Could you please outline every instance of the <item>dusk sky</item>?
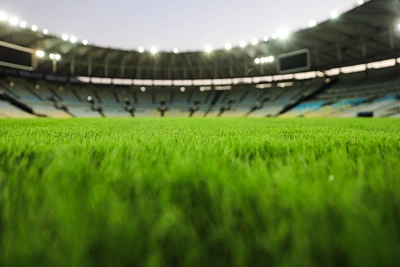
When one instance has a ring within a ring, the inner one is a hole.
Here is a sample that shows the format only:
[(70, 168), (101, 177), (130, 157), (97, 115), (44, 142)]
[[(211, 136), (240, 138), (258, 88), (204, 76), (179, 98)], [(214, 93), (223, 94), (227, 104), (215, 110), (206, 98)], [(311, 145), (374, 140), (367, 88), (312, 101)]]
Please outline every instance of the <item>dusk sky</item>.
[(0, 11), (16, 16), (30, 25), (35, 24), (41, 29), (47, 28), (50, 33), (58, 35), (65, 34), (74, 35), (80, 40), (87, 39), (91, 44), (122, 49), (136, 49), (143, 46), (146, 50), (155, 45), (160, 50), (169, 51), (176, 47), (181, 51), (201, 50), (208, 44), (217, 49), (224, 47), (225, 43), (230, 43), (235, 47), (243, 40), (249, 42), (254, 38), (261, 39), (265, 36), (270, 36), (282, 28), (292, 31), (307, 27), (308, 22), (314, 19), (320, 22), (329, 19), (330, 11), (335, 10), (341, 13), (356, 6), (357, 0), (285, 0), (281, 1), (273, 0), (177, 0), (136, 0), (132, 1), (124, 0), (70, 0), (66, 1), (44, 0), (11, 0), (0, 4)]

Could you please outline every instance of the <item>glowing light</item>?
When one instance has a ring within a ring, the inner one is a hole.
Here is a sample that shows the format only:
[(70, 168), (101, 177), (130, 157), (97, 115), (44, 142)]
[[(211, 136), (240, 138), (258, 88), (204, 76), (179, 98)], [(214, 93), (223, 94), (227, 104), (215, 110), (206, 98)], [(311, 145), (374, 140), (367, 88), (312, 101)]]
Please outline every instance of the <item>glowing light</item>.
[(258, 40), (257, 38), (253, 38), (251, 41), (252, 46), (253, 45), (257, 45), (259, 41)]
[(153, 55), (155, 55), (159, 52), (158, 51), (157, 47), (152, 47), (150, 51)]
[(179, 49), (178, 48), (174, 48), (173, 51), (174, 54), (178, 54), (179, 53)]
[(312, 20), (308, 22), (308, 27), (311, 27), (309, 28), (314, 27), (315, 27), (317, 23), (316, 20)]
[(144, 48), (143, 47), (139, 47), (138, 49), (139, 53), (143, 53), (144, 52)]
[(272, 56), (269, 56), (265, 57), (257, 58), (254, 60), (255, 64), (261, 64), (270, 63), (274, 62), (274, 57)]
[(278, 38), (278, 36), (275, 32), (272, 36), (272, 40), (273, 38), (274, 40)]
[(140, 86), (140, 91), (143, 92), (147, 91), (146, 90), (146, 87), (142, 86), (141, 88)]
[(263, 39), (266, 43), (269, 39), (269, 37), (268, 36), (264, 36)]
[(7, 14), (3, 12), (1, 12), (0, 15), (0, 21), (6, 21), (7, 19)]
[(206, 45), (205, 48), (205, 52), (209, 54), (209, 52), (210, 54), (213, 50), (211, 45)]
[(242, 48), (246, 47), (247, 44), (246, 41), (242, 40), (239, 44), (240, 47)]
[(358, 0), (357, 4), (360, 5), (364, 4), (364, 1), (362, 0)]
[(37, 50), (35, 53), (37, 57), (42, 58), (45, 56), (45, 52), (41, 50)]
[(19, 22), (19, 19), (16, 17), (10, 17), (9, 20), (10, 25), (15, 26), (17, 26)]
[(36, 32), (38, 30), (38, 26), (34, 25), (32, 25), (31, 28), (32, 31)]
[(61, 55), (59, 54), (50, 53), (49, 56), (49, 58), (55, 61), (59, 61), (61, 59)]
[(22, 28), (26, 28), (27, 26), (27, 22), (23, 21), (21, 22), (20, 23), (20, 27)]
[(330, 14), (331, 19), (335, 19), (338, 18), (339, 15), (337, 11), (332, 11)]
[(285, 28), (281, 28), (283, 29), (280, 29), (278, 35), (280, 39), (284, 40), (288, 38), (290, 34), (289, 30)]
[(180, 92), (185, 92), (186, 90), (186, 88), (184, 87), (180, 87)]
[(77, 41), (77, 37), (73, 36), (72, 35), (69, 39), (71, 43), (76, 43)]
[(82, 44), (86, 46), (87, 44), (88, 46), (88, 39), (87, 41), (86, 39), (82, 41)]
[(62, 40), (67, 41), (69, 38), (70, 37), (66, 34), (64, 34), (61, 36)]
[(43, 32), (43, 34), (47, 35), (49, 32), (47, 29), (44, 29)]
[(225, 49), (228, 51), (231, 50), (232, 46), (230, 43), (226, 43), (225, 45)]

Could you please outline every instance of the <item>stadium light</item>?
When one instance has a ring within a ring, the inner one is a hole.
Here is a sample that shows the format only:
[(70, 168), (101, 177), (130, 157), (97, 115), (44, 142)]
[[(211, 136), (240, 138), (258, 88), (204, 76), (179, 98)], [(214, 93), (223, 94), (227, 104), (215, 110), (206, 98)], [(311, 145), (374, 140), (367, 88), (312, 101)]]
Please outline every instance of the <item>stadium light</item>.
[(9, 20), (9, 24), (13, 26), (17, 26), (19, 22), (19, 19), (17, 17), (13, 16), (14, 17), (10, 17)]
[(7, 14), (3, 12), (0, 12), (0, 21), (6, 21), (7, 19)]
[(32, 31), (36, 32), (38, 30), (38, 26), (34, 25), (32, 25), (31, 28)]
[(88, 46), (88, 39), (87, 41), (86, 39), (82, 41), (82, 44), (86, 46), (87, 44)]
[(70, 37), (66, 34), (64, 34), (61, 36), (62, 40), (67, 41), (69, 38)]
[(174, 54), (178, 54), (179, 53), (179, 49), (178, 48), (174, 48), (173, 51)]
[(331, 11), (330, 15), (331, 19), (337, 19), (339, 15), (337, 11)]
[(281, 40), (286, 40), (288, 38), (290, 34), (288, 29), (284, 28), (282, 28), (281, 30), (280, 28), (278, 35)]
[(273, 63), (274, 61), (274, 57), (272, 56), (268, 56), (266, 57), (257, 58), (254, 60), (255, 64), (256, 64), (259, 65), (257, 64)]
[(138, 50), (139, 53), (143, 53), (144, 52), (144, 48), (143, 47), (139, 47)]
[(61, 59), (61, 55), (59, 54), (50, 53), (49, 56), (50, 59), (54, 61), (60, 61)]
[(251, 41), (251, 44), (255, 46), (256, 45), (258, 44), (258, 39), (257, 38), (253, 38)]
[(231, 51), (232, 45), (230, 43), (226, 43), (225, 46), (225, 50), (229, 51), (230, 49)]
[(44, 29), (43, 32), (43, 34), (47, 35), (49, 33), (48, 29)]
[(77, 37), (73, 36), (72, 35), (69, 39), (71, 43), (76, 43), (77, 41)]
[(242, 48), (246, 47), (247, 44), (246, 41), (242, 40), (241, 42), (240, 40), (239, 46)]
[(206, 45), (205, 48), (205, 52), (209, 54), (213, 51), (212, 46), (210, 45)]
[(45, 56), (45, 52), (41, 50), (37, 50), (35, 53), (37, 57), (42, 58)]
[(20, 23), (20, 27), (22, 28), (26, 28), (27, 26), (27, 22), (23, 21), (21, 22)]
[(310, 28), (315, 27), (317, 23), (316, 20), (312, 20), (308, 22), (308, 27)]
[(157, 47), (152, 47), (150, 51), (153, 55), (155, 55), (159, 52), (158, 51)]

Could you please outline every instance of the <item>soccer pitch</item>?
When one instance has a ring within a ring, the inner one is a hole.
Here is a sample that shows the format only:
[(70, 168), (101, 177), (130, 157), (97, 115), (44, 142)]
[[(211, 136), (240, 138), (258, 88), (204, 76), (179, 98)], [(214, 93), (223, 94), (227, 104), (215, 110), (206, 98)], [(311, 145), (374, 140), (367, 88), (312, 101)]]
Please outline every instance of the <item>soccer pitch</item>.
[(335, 119), (164, 118), (126, 119), (0, 119), (0, 266), (280, 266), (396, 266), (400, 260), (400, 119)]

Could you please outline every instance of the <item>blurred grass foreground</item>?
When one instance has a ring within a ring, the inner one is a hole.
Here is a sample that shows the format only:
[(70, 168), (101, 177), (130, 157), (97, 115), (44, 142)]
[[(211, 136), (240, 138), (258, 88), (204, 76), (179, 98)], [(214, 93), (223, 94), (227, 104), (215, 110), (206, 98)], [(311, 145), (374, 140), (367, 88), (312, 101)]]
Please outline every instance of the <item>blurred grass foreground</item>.
[(396, 119), (306, 119), (160, 118), (136, 119), (44, 119), (40, 120), (0, 119), (0, 266), (398, 266), (400, 257), (400, 121)]

